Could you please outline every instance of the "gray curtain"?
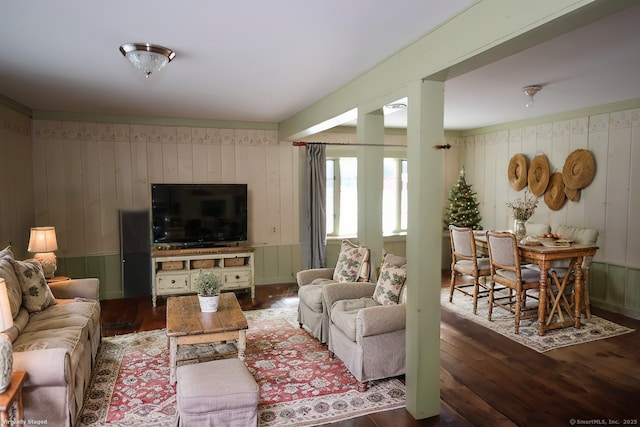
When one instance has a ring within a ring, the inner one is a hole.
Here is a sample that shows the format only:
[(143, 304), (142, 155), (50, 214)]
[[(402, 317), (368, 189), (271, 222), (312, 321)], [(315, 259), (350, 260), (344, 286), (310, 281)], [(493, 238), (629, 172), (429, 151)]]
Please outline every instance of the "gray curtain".
[(302, 243), (302, 261), (304, 269), (325, 267), (326, 229), (326, 152), (324, 144), (306, 144), (306, 173), (305, 188), (302, 194), (305, 212), (301, 239)]

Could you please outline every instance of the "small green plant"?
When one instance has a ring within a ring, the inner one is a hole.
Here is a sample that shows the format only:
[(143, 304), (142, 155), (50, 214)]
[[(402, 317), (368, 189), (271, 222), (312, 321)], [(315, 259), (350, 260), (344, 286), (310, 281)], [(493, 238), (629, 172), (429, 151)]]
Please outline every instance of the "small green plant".
[(222, 287), (219, 277), (215, 273), (210, 270), (200, 270), (199, 274), (196, 280), (196, 288), (199, 295), (204, 296), (214, 296), (219, 294)]

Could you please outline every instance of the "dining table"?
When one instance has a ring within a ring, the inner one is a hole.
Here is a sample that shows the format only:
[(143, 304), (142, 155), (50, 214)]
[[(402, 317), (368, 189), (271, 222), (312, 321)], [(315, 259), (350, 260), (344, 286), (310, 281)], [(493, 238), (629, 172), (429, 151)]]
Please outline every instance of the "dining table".
[[(598, 247), (573, 243), (553, 245), (545, 245), (526, 242), (527, 244), (518, 243), (518, 252), (522, 262), (535, 263), (540, 271), (540, 282), (538, 308), (537, 331), (538, 335), (543, 335), (549, 330), (568, 327), (572, 326), (579, 330), (583, 300), (583, 272), (581, 267), (585, 256), (594, 256)], [(488, 255), (488, 246), (486, 234), (486, 230), (474, 232), (474, 238), (478, 252)], [(554, 261), (567, 260), (567, 274), (561, 279), (553, 268)], [(572, 277), (574, 282), (573, 297), (572, 303), (568, 301), (565, 292)], [(555, 290), (550, 285), (555, 285)]]

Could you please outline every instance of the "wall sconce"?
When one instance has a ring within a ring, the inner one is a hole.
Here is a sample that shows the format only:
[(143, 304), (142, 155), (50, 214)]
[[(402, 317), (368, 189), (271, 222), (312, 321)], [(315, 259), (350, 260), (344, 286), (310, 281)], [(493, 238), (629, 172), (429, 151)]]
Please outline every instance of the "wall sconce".
[(532, 86), (527, 86), (523, 88), (523, 92), (528, 96), (527, 102), (525, 103), (525, 107), (529, 108), (533, 107), (534, 103), (534, 95), (538, 93), (542, 88), (540, 85), (530, 85)]
[(35, 254), (34, 258), (38, 260), (42, 265), (45, 278), (52, 278), (57, 268), (56, 255), (53, 253), (58, 249), (55, 231), (55, 227), (49, 226), (47, 227), (37, 227), (31, 228), (29, 244), (28, 245), (28, 251)]
[(4, 279), (0, 278), (0, 393), (4, 393), (11, 383), (12, 374), (13, 352), (11, 340), (9, 338), (4, 332), (13, 326), (13, 318), (7, 292), (6, 283)]

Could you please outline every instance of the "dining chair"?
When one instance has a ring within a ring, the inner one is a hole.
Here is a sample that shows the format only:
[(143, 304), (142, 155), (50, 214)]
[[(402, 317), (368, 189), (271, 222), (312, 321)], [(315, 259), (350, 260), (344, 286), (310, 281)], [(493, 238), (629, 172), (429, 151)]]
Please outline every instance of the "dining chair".
[[(478, 257), (475, 244), (474, 232), (472, 228), (449, 225), (452, 255), (450, 289), (449, 302), (453, 301), (454, 290), (456, 290), (468, 296), (473, 296), (473, 313), (476, 314), (477, 310), (477, 302), (480, 292), (480, 287), (484, 288), (482, 292), (485, 297), (489, 290), (484, 282), (480, 283), (480, 277), (489, 277), (491, 274), (489, 258), (485, 257)], [(459, 281), (465, 276), (473, 278), (473, 283), (466, 281)], [(471, 293), (467, 290), (473, 286), (473, 290)]]
[[(513, 233), (488, 231), (487, 236), (488, 249), (490, 262), (491, 278), (489, 292), (489, 306), (488, 319), (492, 321), (492, 314), (494, 305), (515, 313), (515, 334), (519, 333), (520, 319), (537, 318), (537, 309), (530, 313), (521, 314), (526, 310), (526, 291), (532, 289), (540, 289), (540, 271), (521, 266), (516, 237)], [(509, 295), (506, 303), (497, 302), (495, 296), (495, 283), (499, 283), (509, 289)], [(516, 292), (514, 301), (512, 292)]]

